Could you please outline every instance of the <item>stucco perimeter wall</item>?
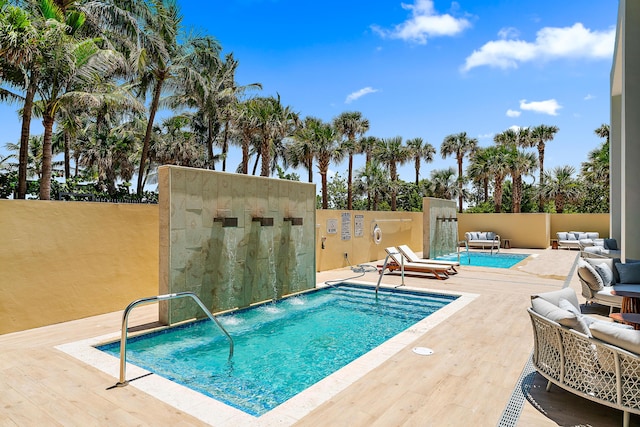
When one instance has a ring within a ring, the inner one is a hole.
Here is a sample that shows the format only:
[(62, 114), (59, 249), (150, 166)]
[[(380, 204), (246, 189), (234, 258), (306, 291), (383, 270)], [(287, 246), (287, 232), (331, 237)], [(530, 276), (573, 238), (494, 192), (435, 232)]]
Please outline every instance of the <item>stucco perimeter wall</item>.
[[(416, 252), (422, 251), (423, 218), (422, 212), (358, 211), (324, 210), (316, 210), (316, 266), (318, 271), (341, 268), (382, 259), (386, 257), (385, 247), (407, 244)], [(379, 245), (374, 242), (373, 231), (376, 223), (382, 232), (382, 237)], [(322, 249), (322, 239), (326, 238)], [(346, 252), (348, 256), (348, 260), (343, 256)]]
[(121, 204), (21, 200), (0, 200), (0, 334), (28, 329), (124, 309), (132, 300), (158, 294), (158, 210), (156, 205)]
[(600, 214), (550, 214), (551, 218), (551, 239), (555, 239), (557, 232), (579, 231), (586, 232), (598, 232), (601, 238), (608, 238), (610, 234), (609, 232), (610, 226), (610, 216), (607, 212)]
[(470, 214), (458, 213), (458, 218), (459, 236), (460, 240), (464, 240), (464, 234), (469, 231), (492, 231), (500, 235), (501, 239), (509, 239), (512, 248), (547, 248), (550, 243), (550, 218), (549, 214), (543, 213), (522, 213), (518, 214), (510, 213), (502, 213), (498, 214), (494, 213), (482, 214), (476, 213)]
[(458, 223), (460, 240), (464, 239), (464, 233), (468, 231), (493, 231), (499, 234), (502, 239), (510, 239), (511, 247), (526, 248), (547, 248), (551, 244), (551, 240), (556, 238), (556, 232), (571, 231), (598, 232), (603, 237), (609, 237), (609, 214), (565, 214), (527, 213), (515, 214), (511, 213), (467, 214), (458, 214), (459, 221)]

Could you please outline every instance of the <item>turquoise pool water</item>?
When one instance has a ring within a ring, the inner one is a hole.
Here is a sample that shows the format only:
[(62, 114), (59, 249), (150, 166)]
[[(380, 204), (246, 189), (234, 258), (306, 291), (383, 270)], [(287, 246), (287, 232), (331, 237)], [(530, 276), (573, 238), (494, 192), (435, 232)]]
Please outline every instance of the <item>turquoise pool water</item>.
[[(234, 340), (235, 349), (232, 361), (228, 362), (229, 348), (228, 341), (209, 319), (130, 339), (127, 348), (127, 358), (129, 362), (256, 416), (260, 416), (453, 301), (457, 296), (420, 293), (403, 290), (380, 290), (377, 299), (371, 288), (354, 285), (342, 285), (337, 287), (327, 288), (227, 315), (217, 316)], [(97, 347), (119, 358), (119, 342)]]
[[(529, 256), (529, 254), (510, 254), (500, 253), (474, 252), (470, 251), (468, 255), (462, 252), (460, 254), (460, 261), (461, 265), (466, 265), (499, 268), (510, 268)], [(456, 253), (439, 257), (436, 259), (458, 261), (458, 256)]]

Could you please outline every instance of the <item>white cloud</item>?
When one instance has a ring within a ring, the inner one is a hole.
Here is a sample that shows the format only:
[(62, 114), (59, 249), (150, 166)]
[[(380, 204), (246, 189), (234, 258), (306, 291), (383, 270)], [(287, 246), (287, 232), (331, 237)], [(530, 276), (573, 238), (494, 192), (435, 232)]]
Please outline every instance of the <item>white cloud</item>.
[(516, 110), (508, 109), (506, 113), (507, 116), (510, 117), (518, 117), (521, 115), (521, 111)]
[(595, 96), (590, 94), (587, 94), (584, 98), (584, 100), (588, 100), (595, 99)]
[(554, 116), (558, 115), (557, 110), (562, 108), (555, 99), (551, 99), (542, 101), (536, 101), (528, 102), (524, 99), (520, 101), (520, 109)]
[(494, 134), (492, 133), (488, 133), (486, 134), (482, 134), (478, 135), (478, 139), (488, 139), (493, 140)]
[(499, 29), (498, 36), (502, 39), (511, 39), (515, 38), (519, 36), (519, 33), (517, 29), (512, 27), (507, 27), (500, 30)]
[[(426, 44), (429, 37), (446, 36), (452, 36), (461, 32), (472, 25), (466, 18), (456, 18), (449, 14), (438, 14), (434, 9), (433, 0), (415, 0), (414, 5), (402, 3), (403, 8), (411, 11), (411, 16), (404, 22), (396, 26), (391, 30), (384, 29), (374, 25), (370, 28), (384, 38), (391, 38), (414, 42), (420, 44)], [(452, 9), (457, 9), (457, 3), (452, 3)]]
[(475, 67), (486, 65), (491, 67), (504, 68), (517, 68), (520, 63), (535, 61), (545, 61), (562, 58), (583, 59), (611, 59), (613, 54), (615, 35), (615, 27), (605, 31), (592, 31), (584, 27), (582, 23), (577, 23), (570, 27), (559, 28), (553, 27), (545, 27), (538, 31), (534, 42), (504, 38), (511, 35), (512, 31), (503, 29), (499, 33), (500, 40), (490, 41), (467, 57), (462, 70), (467, 71)]
[(366, 87), (350, 94), (346, 97), (345, 103), (348, 104), (360, 98), (365, 95), (372, 93), (378, 92), (378, 90), (371, 87)]

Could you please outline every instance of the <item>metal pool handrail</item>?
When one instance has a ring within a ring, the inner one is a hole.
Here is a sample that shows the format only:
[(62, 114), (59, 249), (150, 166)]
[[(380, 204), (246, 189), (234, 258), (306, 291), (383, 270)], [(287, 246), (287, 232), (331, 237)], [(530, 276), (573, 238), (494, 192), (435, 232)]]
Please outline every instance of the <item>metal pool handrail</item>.
[(458, 263), (460, 263), (460, 244), (463, 243), (464, 243), (466, 253), (467, 257), (468, 264), (470, 264), (470, 257), (468, 244), (467, 240), (460, 240), (462, 241), (458, 241), (457, 249)]
[[(392, 253), (388, 253), (383, 264), (382, 271), (381, 269), (379, 277), (375, 290), (375, 294), (377, 298), (378, 291), (384, 272), (387, 267), (389, 257), (393, 255), (398, 255), (401, 253), (397, 252), (390, 252)], [(400, 286), (404, 286), (404, 255), (401, 255), (401, 275), (402, 279), (401, 284)]]
[(233, 340), (229, 334), (219, 321), (211, 313), (206, 307), (195, 293), (191, 292), (181, 292), (179, 293), (167, 294), (139, 299), (134, 301), (127, 306), (123, 313), (120, 352), (120, 380), (116, 385), (120, 387), (127, 385), (126, 376), (126, 353), (128, 322), (128, 316), (132, 309), (139, 305), (179, 298), (188, 297), (192, 298), (200, 307), (205, 313), (220, 329), (227, 337), (230, 345), (229, 352), (229, 360), (231, 360), (234, 352), (234, 345)]

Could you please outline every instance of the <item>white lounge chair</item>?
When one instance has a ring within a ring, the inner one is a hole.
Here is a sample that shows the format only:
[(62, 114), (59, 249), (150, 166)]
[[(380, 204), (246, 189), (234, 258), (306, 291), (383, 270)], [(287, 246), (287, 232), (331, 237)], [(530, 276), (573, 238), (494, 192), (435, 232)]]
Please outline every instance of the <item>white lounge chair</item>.
[[(386, 264), (386, 268), (391, 272), (398, 270), (404, 269), (405, 272), (430, 273), (440, 280), (443, 280), (449, 277), (448, 271), (450, 266), (445, 265), (421, 263), (404, 262), (403, 255), (397, 251), (396, 247), (389, 247), (384, 249), (392, 260)], [(385, 271), (380, 271), (381, 275)]]
[(417, 263), (433, 264), (444, 265), (449, 266), (450, 270), (455, 273), (457, 272), (456, 267), (460, 265), (460, 263), (456, 261), (439, 260), (431, 259), (420, 258), (411, 248), (406, 245), (401, 245), (397, 247), (397, 248), (400, 253), (403, 254), (408, 262)]

